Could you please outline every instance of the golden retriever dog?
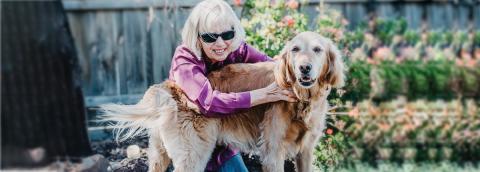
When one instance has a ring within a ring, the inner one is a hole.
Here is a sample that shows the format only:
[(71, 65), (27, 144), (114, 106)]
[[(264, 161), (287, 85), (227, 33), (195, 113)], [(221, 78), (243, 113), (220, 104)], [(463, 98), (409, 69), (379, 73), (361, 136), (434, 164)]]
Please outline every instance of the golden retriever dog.
[(313, 171), (313, 150), (323, 133), (328, 105), (327, 98), (332, 87), (341, 87), (344, 83), (344, 65), (339, 51), (332, 41), (313, 32), (304, 32), (299, 34), (286, 44), (280, 55), (272, 62), (265, 62), (250, 64), (235, 64), (229, 65), (217, 71), (211, 72), (208, 77), (214, 89), (224, 92), (241, 92), (265, 87), (274, 81), (281, 87), (292, 89), (300, 101), (292, 103), (281, 101), (259, 105), (239, 112), (224, 118), (208, 118), (200, 114), (195, 106), (173, 82), (169, 81), (150, 87), (145, 94), (142, 100), (136, 105), (117, 105), (113, 104), (102, 106), (105, 113), (105, 120), (114, 121), (117, 128), (117, 139), (122, 140), (141, 134), (146, 134), (150, 135), (148, 152), (149, 164), (149, 170), (163, 172), (171, 161), (176, 171), (185, 172), (199, 172), (204, 170), (216, 145), (230, 145), (237, 148), (246, 153), (257, 153), (260, 158), (264, 171), (276, 172), (283, 171), (285, 159), (294, 157), (297, 171)]

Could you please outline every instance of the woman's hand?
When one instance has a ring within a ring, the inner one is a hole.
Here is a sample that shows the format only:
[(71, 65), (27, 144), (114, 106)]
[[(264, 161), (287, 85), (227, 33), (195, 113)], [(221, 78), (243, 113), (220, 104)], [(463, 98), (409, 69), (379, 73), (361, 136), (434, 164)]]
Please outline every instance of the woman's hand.
[(293, 92), (293, 91), (286, 89), (280, 88), (274, 81), (273, 83), (264, 88), (259, 89), (251, 91), (250, 93), (251, 97), (251, 107), (261, 104), (270, 102), (274, 102), (282, 100), (285, 101), (291, 102), (295, 102), (298, 100)]

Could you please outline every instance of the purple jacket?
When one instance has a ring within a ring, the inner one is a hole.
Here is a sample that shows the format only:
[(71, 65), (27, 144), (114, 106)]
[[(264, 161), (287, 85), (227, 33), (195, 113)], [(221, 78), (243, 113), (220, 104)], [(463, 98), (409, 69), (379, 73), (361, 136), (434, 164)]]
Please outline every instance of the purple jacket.
[[(174, 81), (185, 93), (190, 100), (198, 105), (203, 114), (208, 117), (224, 117), (230, 115), (240, 109), (246, 108), (250, 108), (250, 92), (228, 93), (223, 93), (213, 89), (207, 77), (209, 72), (220, 68), (226, 65), (236, 63), (253, 63), (272, 60), (271, 58), (253, 48), (245, 43), (242, 43), (237, 50), (230, 53), (224, 61), (218, 62), (212, 64), (206, 57), (202, 57), (200, 61), (195, 54), (184, 45), (178, 46), (174, 54), (169, 75), (169, 79)], [(239, 150), (232, 149), (228, 146), (216, 151), (207, 166), (207, 170), (216, 170), (221, 164), (237, 154)]]

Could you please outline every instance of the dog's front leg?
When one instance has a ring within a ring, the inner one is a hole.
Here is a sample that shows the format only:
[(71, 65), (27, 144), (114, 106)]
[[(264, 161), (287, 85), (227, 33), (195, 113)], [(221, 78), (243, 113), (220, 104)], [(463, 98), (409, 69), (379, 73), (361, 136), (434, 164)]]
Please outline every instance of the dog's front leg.
[(313, 170), (313, 165), (314, 155), (313, 155), (315, 147), (319, 141), (319, 138), (324, 135), (320, 132), (312, 133), (313, 132), (308, 132), (304, 141), (303, 146), (299, 153), (297, 155), (295, 161), (296, 159), (296, 167), (298, 172), (312, 172)]
[[(300, 152), (296, 157), (296, 168), (298, 172), (312, 172), (313, 168), (313, 148), (307, 148)], [(314, 145), (313, 143), (312, 145)]]
[(286, 154), (286, 150), (284, 146), (283, 140), (285, 136), (287, 128), (288, 117), (282, 113), (282, 107), (277, 105), (278, 106), (273, 106), (271, 109), (267, 110), (265, 116), (264, 120), (261, 125), (262, 131), (261, 130), (260, 147), (260, 157), (262, 162), (263, 172), (284, 172), (284, 163)]
[(267, 163), (262, 164), (262, 171), (267, 172), (283, 172), (284, 170), (284, 158), (278, 159), (280, 158), (274, 158), (270, 161), (267, 161)]
[(276, 146), (275, 143), (265, 143), (265, 147), (261, 152), (261, 156), (260, 156), (262, 163), (262, 168), (264, 172), (283, 172), (284, 170), (285, 152), (279, 144), (278, 142)]
[(307, 132), (304, 139), (302, 148), (296, 157), (296, 167), (298, 172), (309, 172), (313, 171), (314, 149), (317, 144), (319, 140), (323, 135), (323, 130), (325, 125), (325, 121), (323, 117), (322, 115), (322, 118), (311, 119), (313, 120), (313, 126), (317, 126), (311, 131)]

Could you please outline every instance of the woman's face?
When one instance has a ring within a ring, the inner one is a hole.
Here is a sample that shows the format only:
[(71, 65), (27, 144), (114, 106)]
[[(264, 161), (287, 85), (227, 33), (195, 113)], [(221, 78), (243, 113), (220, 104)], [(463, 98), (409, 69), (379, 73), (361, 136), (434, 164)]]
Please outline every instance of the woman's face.
[(198, 38), (201, 43), (202, 50), (203, 50), (206, 55), (212, 62), (216, 62), (225, 60), (232, 50), (231, 50), (230, 46), (232, 42), (233, 38), (235, 34), (231, 26), (227, 26), (225, 27), (216, 27), (207, 32), (201, 32), (199, 38)]

